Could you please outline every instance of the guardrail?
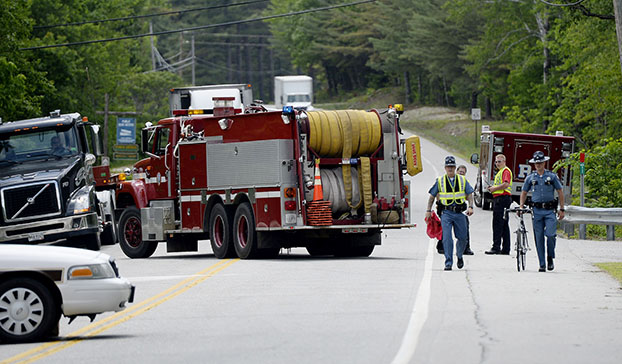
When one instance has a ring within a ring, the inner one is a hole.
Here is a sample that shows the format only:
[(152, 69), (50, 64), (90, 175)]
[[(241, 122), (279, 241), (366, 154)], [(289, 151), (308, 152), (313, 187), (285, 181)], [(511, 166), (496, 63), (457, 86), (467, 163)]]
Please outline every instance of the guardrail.
[[(565, 216), (563, 221), (569, 224), (577, 224), (581, 225), (586, 224), (603, 225), (607, 225), (607, 240), (615, 240), (615, 225), (622, 225), (622, 208), (592, 208), (576, 206), (565, 206)], [(580, 239), (586, 239), (584, 226), (580, 231)], [(573, 231), (575, 227), (571, 225)]]

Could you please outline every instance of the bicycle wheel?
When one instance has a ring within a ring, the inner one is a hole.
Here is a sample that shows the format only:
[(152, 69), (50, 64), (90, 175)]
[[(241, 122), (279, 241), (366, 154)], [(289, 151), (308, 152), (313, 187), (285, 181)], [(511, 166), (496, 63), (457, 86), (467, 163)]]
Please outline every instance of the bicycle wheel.
[(517, 269), (519, 273), (521, 270), (521, 266), (524, 271), (524, 255), (523, 242), (524, 236), (519, 232), (518, 234), (517, 232), (516, 253)]
[(526, 262), (526, 255), (528, 250), (527, 245), (527, 237), (526, 232), (523, 231), (522, 233), (523, 237), (521, 243), (521, 261), (522, 269), (525, 270)]

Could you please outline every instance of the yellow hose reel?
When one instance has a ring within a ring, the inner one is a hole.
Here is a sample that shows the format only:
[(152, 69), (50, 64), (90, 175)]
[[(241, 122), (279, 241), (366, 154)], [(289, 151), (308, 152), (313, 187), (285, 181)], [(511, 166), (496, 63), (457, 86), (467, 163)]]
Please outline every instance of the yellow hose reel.
[(382, 137), (382, 132), (380, 119), (376, 113), (357, 110), (347, 110), (343, 111), (307, 111), (309, 126), (309, 146), (322, 157), (342, 157), (346, 156), (355, 157), (369, 155), (375, 151), (380, 145)]

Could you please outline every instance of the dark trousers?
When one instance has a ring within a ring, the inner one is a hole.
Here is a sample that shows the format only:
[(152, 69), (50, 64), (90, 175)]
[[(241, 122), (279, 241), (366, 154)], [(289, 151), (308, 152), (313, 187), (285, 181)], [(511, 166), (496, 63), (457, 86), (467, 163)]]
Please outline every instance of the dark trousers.
[(508, 194), (493, 198), (493, 218), (492, 222), (493, 232), (493, 243), (492, 250), (499, 250), (503, 253), (509, 253), (511, 245), (509, 224), (507, 220), (504, 219), (504, 209), (509, 208), (512, 203), (512, 198)]
[[(465, 216), (466, 220), (467, 233), (466, 242), (466, 246), (464, 251), (468, 251), (471, 250), (470, 243), (470, 225), (468, 216)], [(444, 251), (443, 242), (442, 237), (439, 241), (438, 239), (437, 242), (436, 248), (438, 252)]]

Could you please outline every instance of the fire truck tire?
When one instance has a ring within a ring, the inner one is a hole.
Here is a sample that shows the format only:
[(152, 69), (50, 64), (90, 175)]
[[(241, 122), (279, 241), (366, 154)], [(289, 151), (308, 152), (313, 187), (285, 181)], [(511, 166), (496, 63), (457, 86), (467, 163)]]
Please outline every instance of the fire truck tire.
[(116, 226), (113, 220), (110, 223), (105, 226), (102, 232), (100, 237), (102, 246), (103, 245), (112, 245), (116, 244), (117, 240), (117, 235)]
[(157, 248), (158, 243), (145, 241), (142, 240), (142, 232), (141, 217), (139, 209), (133, 205), (124, 210), (119, 220), (118, 238), (119, 244), (122, 250), (128, 257), (133, 259), (138, 258), (147, 258), (151, 256)]
[(475, 188), (475, 190), (473, 194), (474, 202), (476, 206), (481, 208), (483, 205), (483, 197), (480, 183), (478, 183)]
[(209, 229), (209, 236), (212, 249), (215, 256), (220, 259), (229, 258), (234, 256), (235, 252), (232, 241), (231, 216), (227, 212), (225, 208), (222, 204), (216, 204), (213, 208), (210, 214)]
[(250, 259), (258, 257), (257, 238), (257, 234), (255, 228), (255, 223), (251, 204), (244, 202), (237, 207), (233, 222), (233, 240), (235, 251), (238, 257), (242, 259)]
[(485, 196), (486, 195), (482, 196), (482, 209), (485, 210), (491, 210), (492, 201), (486, 198)]

